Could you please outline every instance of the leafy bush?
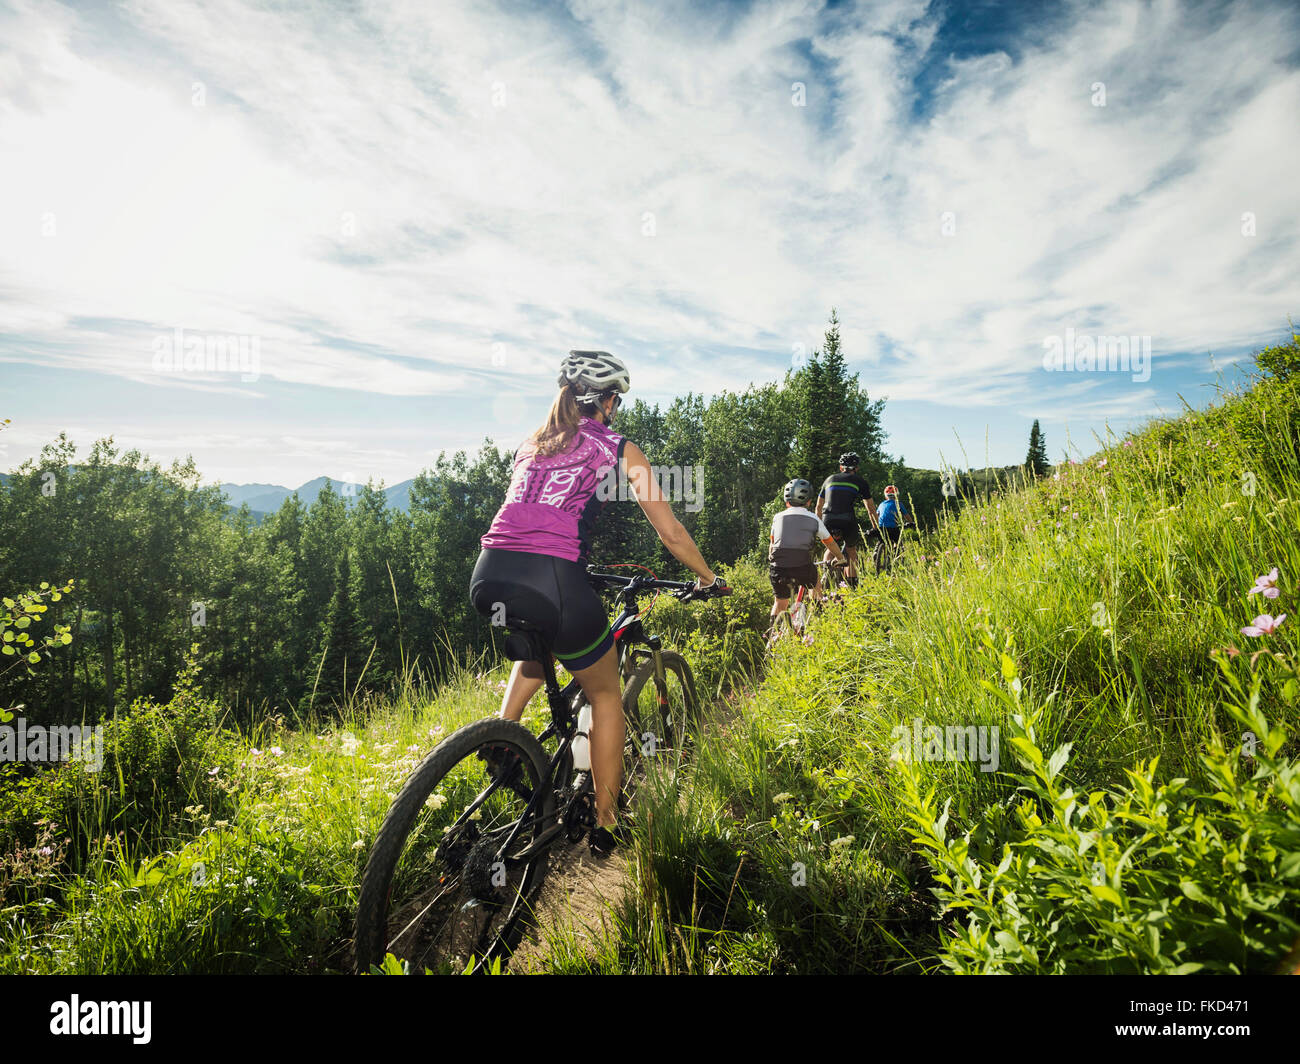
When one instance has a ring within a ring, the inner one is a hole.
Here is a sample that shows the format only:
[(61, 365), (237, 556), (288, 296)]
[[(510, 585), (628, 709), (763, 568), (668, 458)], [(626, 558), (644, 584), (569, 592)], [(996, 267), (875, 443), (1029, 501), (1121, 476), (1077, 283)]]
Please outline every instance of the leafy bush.
[(1258, 366), (1280, 380), (1285, 380), (1300, 371), (1300, 335), (1293, 334), (1291, 341), (1285, 344), (1276, 345), (1258, 353), (1256, 359)]
[[(1024, 797), (1010, 809), (987, 807), (984, 822), (960, 838), (947, 838), (948, 805), (936, 816), (933, 790), (921, 795), (919, 771), (908, 762), (903, 765), (905, 803), (939, 886), (933, 891), (955, 926), (941, 953), (942, 964), (957, 973), (1262, 973), (1274, 970), (1300, 929), (1300, 763), (1278, 757), (1287, 736), (1269, 725), (1258, 708), (1261, 678), (1256, 676), (1247, 697), (1223, 657), (1219, 658), (1237, 700), (1225, 708), (1248, 739), (1227, 749), (1216, 737), (1202, 759), (1213, 789), (1196, 788), (1182, 777), (1158, 783), (1155, 758), (1126, 772), (1129, 784), (1082, 794), (1065, 781), (1072, 743), (1063, 744), (1047, 757), (1035, 736), (1043, 712), (1029, 707), (1011, 715), (1011, 744), (1024, 773), (1014, 776)], [(1242, 765), (1256, 743), (1253, 766)], [(1019, 688), (1005, 696), (1019, 703)]]
[[(22, 664), (27, 667), (27, 674), (31, 674), (30, 666), (42, 661), (41, 650), (49, 651), (69, 644), (73, 641), (68, 625), (55, 624), (52, 633), (34, 641), (29, 630), (33, 624), (39, 624), (49, 607), (42, 599), (49, 598), (51, 602), (59, 602), (64, 595), (73, 593), (74, 582), (70, 581), (62, 587), (51, 588), (48, 582), (42, 582), (39, 590), (21, 592), (16, 600), (7, 596), (0, 600), (0, 653), (5, 663), (0, 672), (0, 677)], [(13, 714), (0, 703), (0, 724), (12, 719)]]
[(669, 645), (689, 658), (701, 697), (719, 694), (724, 689), (744, 682), (758, 672), (763, 660), (763, 634), (768, 626), (772, 595), (766, 569), (749, 562), (739, 562), (720, 573), (733, 589), (732, 595), (702, 603), (680, 603), (666, 596), (660, 598), (646, 620), (647, 631), (664, 635)]
[(220, 728), (220, 705), (196, 694), (197, 667), (191, 661), (183, 672), (172, 701), (159, 705), (148, 699), (138, 699), (126, 714), (104, 725), (104, 757), (101, 771), (91, 772), (79, 763), (59, 763), (31, 772), (15, 764), (0, 765), (0, 855), (12, 856), (24, 848), (34, 846), (45, 824), (72, 839), (66, 858), (71, 869), (81, 868), (93, 840), (122, 832), (131, 842), (153, 847), (189, 806), (201, 805), (217, 816), (228, 815), (234, 807), (236, 783), (232, 778), (241, 751), (237, 736)]
[(25, 971), (51, 971), (73, 974), (111, 972), (115, 974), (256, 973), (319, 968), (329, 943), (338, 939), (346, 915), (327, 904), (322, 887), (309, 881), (303, 870), (310, 857), (305, 841), (258, 825), (243, 827), (221, 824), (205, 830), (177, 853), (165, 854), (132, 867), (124, 848), (110, 841), (94, 875), (79, 879), (68, 893), (67, 917), (25, 953), (4, 957), (3, 967)]

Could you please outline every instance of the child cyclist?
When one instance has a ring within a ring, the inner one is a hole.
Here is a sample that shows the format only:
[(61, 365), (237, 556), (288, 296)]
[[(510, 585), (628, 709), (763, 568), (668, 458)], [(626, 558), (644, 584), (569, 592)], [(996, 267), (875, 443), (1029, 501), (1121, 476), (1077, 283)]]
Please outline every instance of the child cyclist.
[(773, 633), (788, 607), (793, 587), (803, 586), (813, 590), (818, 586), (818, 575), (810, 553), (819, 541), (839, 564), (848, 565), (847, 560), (822, 520), (806, 507), (813, 495), (813, 487), (807, 480), (795, 479), (787, 483), (783, 493), (785, 508), (774, 516), (770, 536), (769, 559), (769, 577), (775, 595), (771, 613)]

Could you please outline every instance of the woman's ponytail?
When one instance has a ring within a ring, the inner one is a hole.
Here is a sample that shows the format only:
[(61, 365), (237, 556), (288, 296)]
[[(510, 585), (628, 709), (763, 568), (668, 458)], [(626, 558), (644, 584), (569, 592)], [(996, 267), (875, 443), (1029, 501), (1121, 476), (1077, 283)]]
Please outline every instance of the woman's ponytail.
[(591, 415), (587, 411), (595, 409), (591, 403), (579, 404), (572, 384), (564, 384), (554, 401), (544, 425), (530, 437), (538, 457), (550, 457), (561, 453), (567, 449), (578, 430), (582, 417)]

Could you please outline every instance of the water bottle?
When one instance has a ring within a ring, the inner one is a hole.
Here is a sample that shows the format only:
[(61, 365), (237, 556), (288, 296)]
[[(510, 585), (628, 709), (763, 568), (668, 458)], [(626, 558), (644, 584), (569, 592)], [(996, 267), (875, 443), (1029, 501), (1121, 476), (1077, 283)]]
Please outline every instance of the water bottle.
[(575, 768), (580, 771), (589, 771), (591, 767), (589, 738), (592, 721), (592, 708), (590, 704), (584, 702), (578, 714), (577, 732), (575, 736), (571, 747)]

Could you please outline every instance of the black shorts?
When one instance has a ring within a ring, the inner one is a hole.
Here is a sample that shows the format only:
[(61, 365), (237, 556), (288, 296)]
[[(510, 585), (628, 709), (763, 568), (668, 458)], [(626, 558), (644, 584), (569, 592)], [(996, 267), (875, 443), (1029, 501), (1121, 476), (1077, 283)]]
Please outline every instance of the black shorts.
[(826, 528), (838, 539), (842, 539), (844, 549), (863, 546), (863, 540), (860, 528), (855, 516), (851, 514), (834, 514), (826, 513), (823, 518)]
[(779, 567), (774, 565), (769, 565), (769, 577), (775, 596), (780, 599), (787, 599), (791, 597), (792, 587), (804, 586), (810, 588), (817, 584), (818, 576), (815, 564), (810, 561), (800, 566)]
[(522, 621), (541, 631), (556, 658), (571, 672), (591, 666), (614, 645), (604, 604), (587, 579), (584, 564), (548, 555), (497, 549), (483, 549), (475, 567), (470, 584), (470, 602), (492, 623), (507, 628)]
[(900, 527), (889, 527), (881, 526), (880, 533), (884, 540), (891, 544), (896, 544), (900, 541), (902, 530)]

